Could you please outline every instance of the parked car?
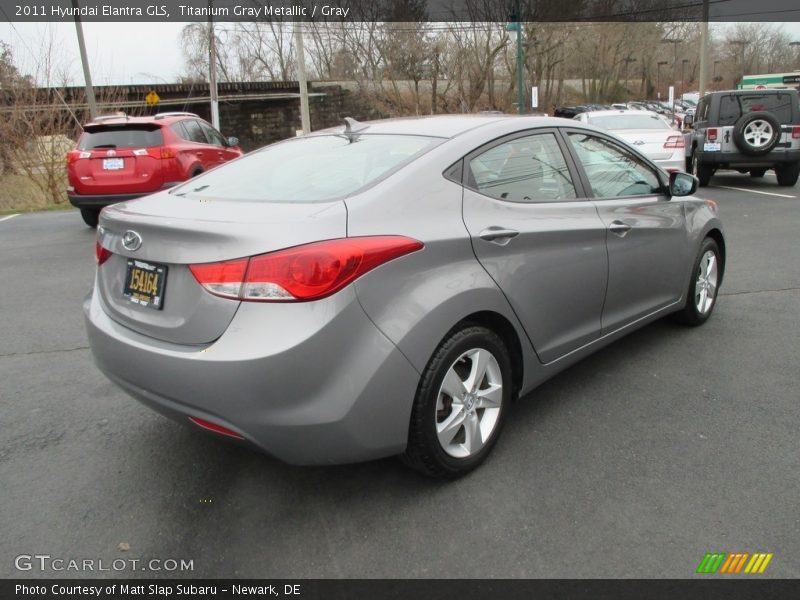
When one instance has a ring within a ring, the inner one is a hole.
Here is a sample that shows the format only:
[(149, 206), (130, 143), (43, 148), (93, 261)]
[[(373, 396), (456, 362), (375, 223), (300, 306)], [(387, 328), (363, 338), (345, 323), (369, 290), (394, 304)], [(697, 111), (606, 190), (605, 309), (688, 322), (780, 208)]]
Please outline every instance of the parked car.
[(128, 117), (124, 113), (97, 118), (86, 124), (75, 149), (67, 153), (68, 197), (71, 204), (79, 209), (84, 222), (91, 227), (97, 227), (99, 211), (105, 206), (167, 189), (216, 166), (241, 156), (242, 152), (235, 137), (225, 138), (208, 123), (191, 112), (167, 112), (147, 117)]
[(685, 144), (683, 135), (677, 131), (660, 115), (651, 111), (612, 110), (608, 111), (585, 112), (577, 115), (574, 119), (612, 132), (636, 148), (650, 158), (655, 164), (668, 171), (685, 170)]
[(713, 92), (705, 95), (698, 104), (695, 115), (689, 118), (690, 131), (687, 135), (688, 166), (698, 178), (701, 186), (708, 185), (713, 174), (719, 169), (735, 169), (757, 178), (763, 176), (767, 170), (774, 169), (779, 186), (795, 186), (800, 175), (800, 107), (797, 90), (774, 90), (744, 90)]
[(97, 237), (97, 274), (94, 290), (84, 303), (88, 336), (96, 364), (108, 377), (135, 398), (178, 421), (248, 445), (294, 464), (332, 464), (400, 455), (406, 463), (430, 475), (453, 479), (475, 468), (489, 454), (513, 408), (512, 401), (575, 362), (637, 328), (671, 313), (690, 325), (701, 325), (712, 315), (725, 264), (725, 241), (715, 202), (692, 197), (698, 183), (689, 173), (665, 173), (646, 157), (609, 134), (574, 121), (547, 117), (460, 115), (356, 123), (276, 143), (169, 190), (102, 210)]

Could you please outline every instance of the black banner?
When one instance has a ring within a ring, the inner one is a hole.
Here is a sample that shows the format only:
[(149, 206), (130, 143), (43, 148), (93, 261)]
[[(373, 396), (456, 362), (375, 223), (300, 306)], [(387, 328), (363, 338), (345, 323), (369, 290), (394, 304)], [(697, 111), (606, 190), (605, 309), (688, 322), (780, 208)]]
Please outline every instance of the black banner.
[(436, 600), (505, 600), (551, 598), (574, 600), (672, 600), (725, 598), (730, 599), (782, 600), (797, 597), (798, 584), (796, 580), (756, 580), (747, 576), (728, 579), (656, 580), (149, 580), (74, 580), (4, 580), (0, 586), (0, 598), (7, 600), (35, 599), (40, 600), (69, 600), (94, 598), (102, 600), (163, 600), (177, 598), (216, 599), (224, 600), (238, 598), (322, 600), (409, 600), (413, 599)]
[(663, 22), (700, 21), (706, 16), (711, 22), (777, 22), (800, 21), (800, 4), (795, 0), (632, 0), (450, 0), (420, 0), (401, 2), (389, 0), (0, 0), (0, 21), (33, 22), (71, 22), (77, 17), (85, 21), (180, 22), (216, 20), (224, 22), (241, 21), (319, 21), (342, 22), (375, 21), (424, 22), (502, 22), (508, 21), (541, 22), (623, 21)]

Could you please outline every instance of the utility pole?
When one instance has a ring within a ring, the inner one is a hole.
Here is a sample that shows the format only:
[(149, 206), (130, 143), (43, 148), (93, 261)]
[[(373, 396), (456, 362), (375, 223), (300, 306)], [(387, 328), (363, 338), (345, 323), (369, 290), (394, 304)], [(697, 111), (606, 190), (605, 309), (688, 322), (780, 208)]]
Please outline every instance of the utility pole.
[(515, 5), (514, 12), (511, 16), (512, 21), (506, 25), (506, 31), (516, 31), (516, 60), (517, 82), (517, 108), (518, 114), (524, 114), (525, 110), (525, 91), (523, 88), (524, 83), (523, 74), (523, 50), (522, 37), (520, 0), (515, 0)]
[(87, 56), (80, 15), (79, 14), (78, 0), (72, 0), (72, 4), (75, 11), (75, 24), (85, 83), (85, 93), (89, 108), (90, 116), (93, 120), (97, 115), (97, 110), (96, 103)]
[(709, 0), (703, 0), (703, 10), (701, 28), (700, 50), (699, 73), (699, 99), (704, 97), (707, 85), (707, 60), (709, 7)]
[(309, 104), (307, 83), (302, 29), (300, 25), (297, 21), (294, 25), (294, 33), (297, 59), (298, 77), (298, 81), (300, 90), (301, 116), (301, 121), (303, 134), (307, 134), (311, 132), (310, 125)]
[(213, 0), (209, 0), (209, 82), (211, 106), (211, 119), (213, 127), (218, 130), (220, 129), (219, 116), (219, 108), (217, 84), (216, 71), (216, 59), (215, 36), (212, 13), (213, 4)]

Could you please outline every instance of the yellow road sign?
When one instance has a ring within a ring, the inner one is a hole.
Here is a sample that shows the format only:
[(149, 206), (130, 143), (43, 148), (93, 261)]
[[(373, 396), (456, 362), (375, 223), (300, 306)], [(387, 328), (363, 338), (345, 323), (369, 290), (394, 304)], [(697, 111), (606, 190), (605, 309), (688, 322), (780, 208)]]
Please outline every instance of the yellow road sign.
[(158, 95), (154, 90), (150, 90), (146, 96), (145, 100), (148, 105), (152, 106), (156, 105), (160, 101), (160, 97)]

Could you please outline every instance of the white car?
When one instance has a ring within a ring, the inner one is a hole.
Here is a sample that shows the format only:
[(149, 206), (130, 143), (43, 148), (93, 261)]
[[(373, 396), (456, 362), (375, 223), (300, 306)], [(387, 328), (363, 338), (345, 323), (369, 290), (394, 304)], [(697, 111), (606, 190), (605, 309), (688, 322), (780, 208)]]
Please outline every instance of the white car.
[(663, 116), (651, 111), (607, 110), (581, 113), (575, 116), (575, 120), (610, 131), (651, 159), (664, 170), (669, 172), (686, 170), (685, 142), (682, 134), (674, 129)]

